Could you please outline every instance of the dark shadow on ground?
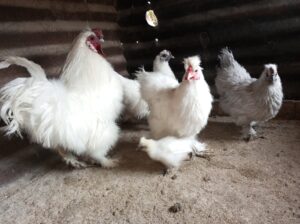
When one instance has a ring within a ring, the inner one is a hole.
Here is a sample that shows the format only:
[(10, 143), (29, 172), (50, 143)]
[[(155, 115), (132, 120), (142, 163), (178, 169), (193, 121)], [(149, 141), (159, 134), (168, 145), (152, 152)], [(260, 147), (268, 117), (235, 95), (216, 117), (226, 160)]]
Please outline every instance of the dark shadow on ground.
[[(236, 140), (240, 139), (241, 135), (241, 128), (236, 125), (233, 123), (225, 122), (209, 121), (207, 125), (203, 131), (199, 134), (200, 139), (220, 140)], [(216, 135), (216, 133), (222, 133), (222, 135)]]

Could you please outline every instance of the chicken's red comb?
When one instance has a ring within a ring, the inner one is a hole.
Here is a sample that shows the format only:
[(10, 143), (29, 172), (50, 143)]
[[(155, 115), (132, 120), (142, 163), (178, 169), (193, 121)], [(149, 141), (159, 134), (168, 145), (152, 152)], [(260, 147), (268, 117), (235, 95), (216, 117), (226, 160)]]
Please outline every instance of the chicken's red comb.
[(94, 32), (98, 39), (99, 37), (99, 39), (103, 38), (103, 34), (102, 30), (98, 28), (94, 28), (93, 30), (92, 28), (92, 32)]

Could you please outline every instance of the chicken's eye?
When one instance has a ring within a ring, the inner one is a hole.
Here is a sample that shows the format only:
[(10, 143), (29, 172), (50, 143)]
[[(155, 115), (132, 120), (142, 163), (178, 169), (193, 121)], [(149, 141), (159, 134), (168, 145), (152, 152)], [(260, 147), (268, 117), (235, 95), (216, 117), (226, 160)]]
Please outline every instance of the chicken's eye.
[(195, 71), (197, 74), (198, 70), (198, 69), (196, 69)]
[(92, 41), (96, 40), (95, 39), (94, 36), (90, 37), (91, 42)]

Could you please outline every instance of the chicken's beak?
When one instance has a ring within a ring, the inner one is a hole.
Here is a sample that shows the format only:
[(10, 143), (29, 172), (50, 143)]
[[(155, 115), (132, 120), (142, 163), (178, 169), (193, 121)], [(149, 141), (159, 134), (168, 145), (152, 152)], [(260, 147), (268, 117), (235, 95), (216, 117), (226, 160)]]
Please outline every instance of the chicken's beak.
[(277, 79), (277, 75), (278, 75), (277, 71), (272, 68), (273, 67), (269, 68), (266, 67), (265, 69), (266, 79), (269, 83), (272, 83), (276, 81)]
[(98, 44), (96, 48), (97, 52), (103, 56), (105, 56), (104, 52), (103, 51), (101, 43), (102, 42), (101, 39), (103, 38), (99, 39), (98, 40)]
[(185, 74), (183, 79), (186, 80), (199, 80), (200, 78), (199, 74), (193, 70), (192, 66), (189, 66)]
[(188, 69), (187, 69), (185, 74), (183, 78), (185, 80), (191, 80), (193, 76), (193, 70), (191, 66), (189, 66)]
[(271, 83), (274, 83), (272, 82), (276, 81), (276, 74), (272, 74), (272, 75), (267, 76), (267, 80)]
[(167, 56), (167, 61), (168, 61), (175, 58), (171, 53), (170, 53), (168, 57)]
[(105, 42), (104, 38), (102, 36), (100, 39), (100, 42), (103, 42), (101, 43)]

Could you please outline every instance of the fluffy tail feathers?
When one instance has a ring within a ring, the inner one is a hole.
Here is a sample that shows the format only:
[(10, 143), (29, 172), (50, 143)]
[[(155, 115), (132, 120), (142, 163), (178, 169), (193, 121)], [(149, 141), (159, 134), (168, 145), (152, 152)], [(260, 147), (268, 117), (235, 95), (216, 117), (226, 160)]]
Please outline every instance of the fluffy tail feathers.
[[(1, 129), (7, 134), (5, 135), (11, 135), (15, 133), (22, 137), (21, 133), (22, 125), (24, 121), (23, 112), (27, 110), (30, 106), (33, 98), (33, 95), (29, 89), (30, 85), (27, 82), (28, 78), (18, 78), (11, 81), (4, 86), (0, 90), (0, 105), (1, 103), (0, 115), (1, 119), (5, 122), (6, 126)], [(25, 67), (30, 74), (33, 79), (37, 81), (42, 81), (47, 80), (45, 72), (40, 65), (21, 57), (6, 57), (0, 64), (0, 69), (4, 69), (8, 67), (13, 64)]]
[(22, 123), (22, 116), (20, 116), (20, 111), (15, 108), (19, 108), (21, 104), (25, 103), (27, 102), (22, 102), (18, 97), (24, 91), (26, 84), (25, 85), (26, 79), (27, 78), (18, 78), (8, 83), (2, 88), (0, 90), (0, 103), (1, 105), (0, 116), (6, 125), (6, 126), (2, 128), (2, 130), (5, 134), (9, 136), (15, 133), (16, 133), (22, 138), (20, 127), (20, 123)]
[(218, 56), (220, 64), (220, 67), (227, 67), (232, 66), (235, 60), (233, 55), (231, 51), (226, 47), (227, 48), (223, 48), (220, 52), (219, 56)]
[(130, 117), (128, 118), (134, 117), (138, 119), (141, 119), (147, 117), (149, 113), (149, 110), (148, 105), (141, 95), (140, 86), (139, 82), (136, 80), (132, 80), (124, 77), (118, 74), (118, 78), (119, 77), (122, 84), (124, 96), (123, 102), (125, 106), (125, 116)]
[(3, 69), (9, 67), (9, 66), (14, 64), (17, 65), (24, 67), (25, 67), (32, 77), (40, 80), (44, 80), (46, 79), (46, 75), (44, 69), (39, 65), (25, 58), (21, 57), (17, 57), (9, 56), (11, 57), (2, 58), (4, 59), (0, 64), (0, 69)]

